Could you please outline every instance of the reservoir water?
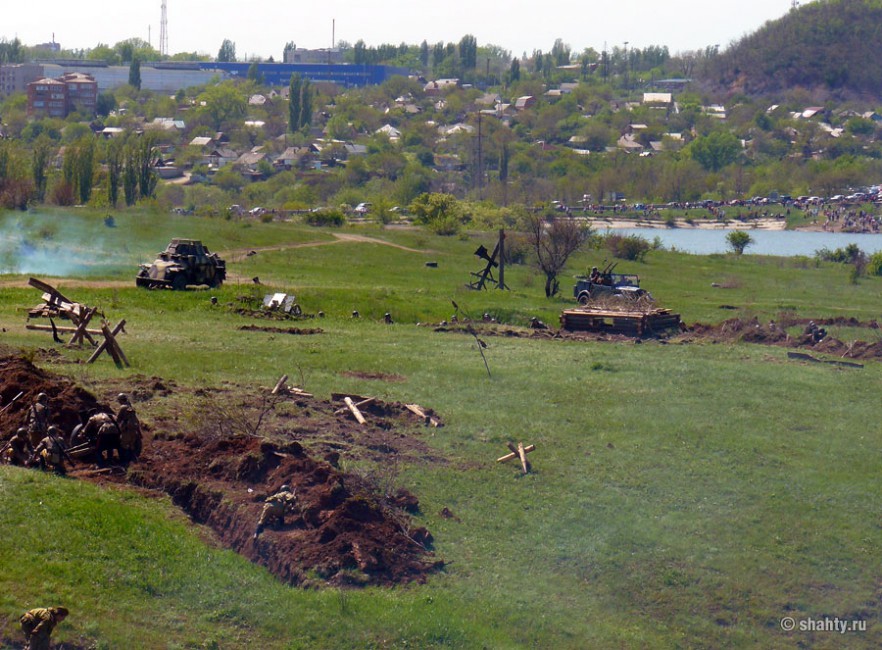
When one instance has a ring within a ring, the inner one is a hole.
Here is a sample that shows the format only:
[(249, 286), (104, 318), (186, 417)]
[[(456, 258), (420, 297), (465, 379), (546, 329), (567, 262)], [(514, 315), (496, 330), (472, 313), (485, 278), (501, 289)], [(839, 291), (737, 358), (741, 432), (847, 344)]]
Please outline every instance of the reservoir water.
[[(825, 248), (832, 250), (845, 247), (852, 243), (856, 244), (862, 251), (869, 255), (882, 250), (882, 234), (862, 234), (773, 230), (745, 230), (755, 242), (745, 250), (745, 255), (754, 254), (782, 256), (804, 256), (813, 257), (816, 251)], [(610, 232), (626, 235), (639, 235), (651, 242), (657, 237), (662, 241), (664, 248), (694, 254), (726, 253), (731, 250), (726, 241), (726, 237), (731, 230), (715, 229), (643, 228), (619, 228), (607, 230), (601, 227), (595, 227), (598, 233)]]

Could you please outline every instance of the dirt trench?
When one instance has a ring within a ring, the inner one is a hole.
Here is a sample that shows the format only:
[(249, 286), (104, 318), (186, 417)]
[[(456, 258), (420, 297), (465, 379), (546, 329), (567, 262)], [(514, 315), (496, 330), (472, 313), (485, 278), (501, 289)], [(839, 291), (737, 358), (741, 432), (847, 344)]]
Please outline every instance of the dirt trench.
[[(370, 422), (363, 427), (338, 412), (339, 404), (300, 396), (274, 411), (263, 395), (237, 387), (189, 391), (161, 378), (127, 377), (125, 389), (131, 394), (145, 430), (144, 450), (138, 461), (125, 468), (101, 469), (78, 461), (68, 469), (72, 477), (98, 482), (116, 482), (164, 492), (195, 522), (209, 527), (221, 544), (268, 568), (278, 578), (295, 585), (390, 585), (423, 580), (445, 565), (432, 552), (432, 535), (413, 521), (419, 513), (419, 501), (413, 494), (393, 486), (397, 462), (443, 462), (414, 433), (423, 424), (400, 404), (377, 402), (364, 408)], [(4, 406), (17, 394), (24, 393), (4, 415), (0, 440), (5, 441), (27, 419), (27, 410), (40, 391), (49, 394), (54, 423), (67, 433), (79, 420), (79, 413), (106, 404), (69, 380), (38, 368), (21, 356), (0, 357), (0, 397)], [(297, 492), (297, 507), (279, 530), (268, 528), (255, 540), (254, 533), (265, 499), (285, 484)], [(265, 435), (248, 435), (225, 429), (219, 422), (229, 422), (232, 411), (217, 412), (219, 404), (233, 404), (243, 419), (265, 418)], [(346, 472), (339, 468), (340, 458), (368, 458), (390, 469), (386, 475)], [(110, 402), (121, 386), (103, 386)], [(188, 404), (195, 411), (183, 411), (177, 404)]]

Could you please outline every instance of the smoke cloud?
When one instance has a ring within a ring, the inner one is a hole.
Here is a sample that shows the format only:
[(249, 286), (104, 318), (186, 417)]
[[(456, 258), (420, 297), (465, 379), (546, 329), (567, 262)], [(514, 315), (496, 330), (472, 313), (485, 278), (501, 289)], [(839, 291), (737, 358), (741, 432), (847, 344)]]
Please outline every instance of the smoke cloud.
[(118, 270), (122, 266), (132, 266), (131, 257), (126, 246), (113, 242), (119, 237), (107, 235), (111, 229), (103, 221), (93, 218), (83, 218), (74, 214), (45, 214), (37, 212), (22, 213), (8, 213), (0, 215), (0, 274), (28, 275), (58, 277), (99, 275)]

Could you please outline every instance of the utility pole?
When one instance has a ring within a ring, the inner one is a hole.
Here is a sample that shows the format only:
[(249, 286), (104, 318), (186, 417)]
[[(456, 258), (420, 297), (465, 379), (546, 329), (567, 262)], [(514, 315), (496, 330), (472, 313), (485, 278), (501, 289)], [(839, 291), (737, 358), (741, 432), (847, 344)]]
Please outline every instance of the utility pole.
[(479, 199), (483, 198), (483, 171), (482, 132), (482, 115), (480, 111), (478, 111), (477, 126), (478, 130), (477, 139), (476, 168), (475, 176)]

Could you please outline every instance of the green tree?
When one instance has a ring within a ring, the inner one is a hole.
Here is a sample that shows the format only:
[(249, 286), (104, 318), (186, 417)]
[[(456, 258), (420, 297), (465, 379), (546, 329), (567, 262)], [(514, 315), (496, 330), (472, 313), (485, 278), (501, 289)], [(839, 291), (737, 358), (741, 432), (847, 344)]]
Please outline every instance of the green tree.
[(436, 193), (423, 193), (415, 198), (409, 208), (417, 223), (425, 224), (434, 232), (441, 235), (452, 235), (457, 233), (461, 224), (462, 208), (454, 196), (450, 194)]
[(115, 208), (119, 199), (119, 188), (122, 178), (123, 167), (124, 165), (121, 140), (112, 139), (107, 142), (106, 154), (107, 176), (107, 192), (108, 202), (111, 207)]
[(224, 39), (218, 53), (217, 60), (219, 62), (236, 62), (236, 47), (234, 43), (228, 39)]
[(548, 299), (559, 292), (558, 276), (565, 266), (569, 257), (584, 245), (591, 233), (591, 228), (574, 219), (557, 217), (553, 212), (546, 214), (532, 211), (527, 218), (527, 237), (531, 248), (535, 255), (535, 262), (540, 270), (545, 276), (545, 294)]
[(293, 73), (289, 83), (289, 103), (288, 107), (289, 117), (288, 121), (289, 131), (294, 133), (300, 130), (301, 102), (301, 93), (303, 82), (299, 73)]
[(314, 94), (312, 90), (310, 79), (304, 79), (301, 87), (300, 110), (300, 118), (301, 128), (310, 126), (312, 121), (313, 111), (313, 98)]
[(155, 196), (155, 190), (158, 179), (155, 169), (155, 167), (158, 162), (158, 152), (156, 148), (156, 138), (153, 134), (148, 132), (139, 137), (135, 149), (135, 160), (140, 198), (149, 198)]
[(735, 230), (728, 233), (726, 240), (729, 247), (736, 255), (742, 255), (747, 247), (754, 243), (753, 239), (746, 231)]
[(247, 111), (247, 103), (241, 92), (237, 89), (232, 81), (227, 81), (209, 87), (198, 97), (204, 104), (201, 111), (209, 120), (216, 131), (222, 130), (225, 123), (232, 120), (244, 118)]
[(426, 40), (423, 40), (420, 46), (420, 52), (419, 57), (421, 65), (425, 68), (428, 66), (429, 61), (430, 51), (429, 46)]
[(137, 56), (132, 59), (129, 70), (129, 76), (128, 81), (129, 85), (140, 91), (142, 82), (141, 80), (140, 61)]
[(253, 82), (258, 86), (264, 85), (264, 75), (260, 72), (258, 62), (254, 61), (250, 65), (247, 72), (247, 79)]
[(48, 170), (52, 149), (52, 144), (47, 136), (41, 135), (34, 144), (32, 154), (32, 172), (34, 184), (35, 197), (38, 202), (44, 202), (48, 179)]
[(555, 65), (560, 66), (568, 65), (570, 63), (571, 53), (571, 48), (563, 43), (562, 39), (556, 39), (552, 48), (551, 55)]
[(509, 71), (507, 77), (507, 82), (509, 85), (515, 83), (519, 81), (521, 77), (520, 72), (520, 62), (518, 58), (514, 58), (511, 63)]
[(289, 63), (294, 63), (294, 53), (296, 50), (296, 46), (293, 41), (289, 41), (284, 45), (283, 51), (282, 62)]
[(125, 202), (127, 206), (131, 206), (135, 205), (138, 199), (138, 171), (135, 147), (134, 143), (130, 141), (126, 144), (125, 149), (123, 173), (122, 179)]
[(708, 135), (696, 138), (688, 147), (691, 157), (695, 160), (705, 169), (709, 171), (718, 171), (736, 160), (741, 147), (739, 140), (731, 132), (715, 131)]
[(95, 160), (95, 141), (94, 137), (90, 135), (85, 137), (78, 142), (77, 146), (79, 153), (77, 163), (77, 184), (80, 203), (84, 205), (88, 203), (91, 197), (95, 172), (96, 161)]
[(460, 62), (464, 70), (472, 70), (476, 68), (477, 62), (477, 39), (472, 35), (464, 35), (459, 43), (458, 48)]
[(107, 92), (98, 94), (96, 101), (96, 113), (98, 116), (107, 117), (110, 113), (110, 112), (116, 108), (116, 98), (112, 93)]

